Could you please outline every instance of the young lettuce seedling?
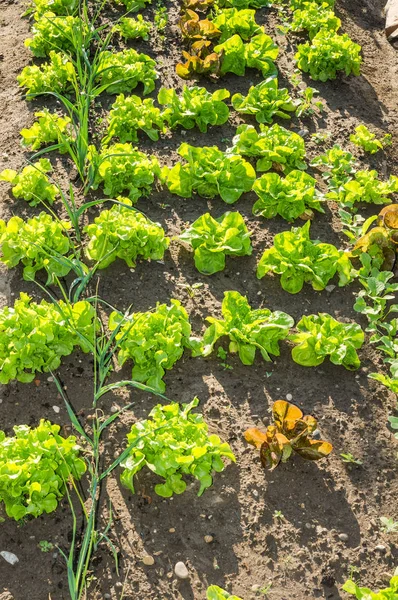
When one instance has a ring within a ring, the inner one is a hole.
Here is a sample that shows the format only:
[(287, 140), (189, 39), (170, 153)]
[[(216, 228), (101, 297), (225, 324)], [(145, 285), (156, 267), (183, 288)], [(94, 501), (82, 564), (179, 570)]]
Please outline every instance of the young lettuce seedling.
[(274, 403), (272, 410), (274, 425), (268, 426), (266, 432), (253, 428), (247, 430), (244, 435), (246, 441), (260, 450), (260, 457), (263, 467), (271, 471), (275, 469), (281, 462), (286, 462), (294, 452), (307, 460), (319, 460), (329, 455), (333, 448), (329, 442), (310, 439), (317, 427), (317, 420), (311, 416), (304, 416), (301, 410), (295, 405), (283, 400), (279, 400)]

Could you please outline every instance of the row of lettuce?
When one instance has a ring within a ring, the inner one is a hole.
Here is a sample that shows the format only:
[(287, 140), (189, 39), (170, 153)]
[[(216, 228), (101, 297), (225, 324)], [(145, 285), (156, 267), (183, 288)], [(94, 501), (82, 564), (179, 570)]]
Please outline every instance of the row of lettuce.
[[(185, 87), (180, 95), (173, 89), (161, 88), (155, 101), (127, 95), (141, 83), (145, 95), (154, 91), (157, 76), (155, 60), (131, 48), (116, 52), (110, 47), (120, 39), (148, 38), (152, 25), (142, 17), (123, 16), (107, 33), (104, 42), (79, 9), (77, 0), (53, 0), (33, 0), (32, 37), (25, 42), (35, 56), (48, 62), (24, 68), (18, 79), (29, 100), (44, 95), (56, 96), (66, 111), (62, 116), (45, 108), (37, 113), (34, 125), (21, 131), (23, 145), (38, 153), (38, 160), (18, 172), (7, 169), (0, 178), (11, 183), (13, 195), (34, 205), (45, 204), (54, 215), (43, 212), (25, 222), (17, 216), (0, 223), (1, 260), (10, 268), (22, 262), (25, 280), (32, 280), (44, 268), (50, 285), (77, 268), (83, 275), (121, 259), (133, 268), (138, 260), (162, 260), (170, 242), (163, 228), (132, 207), (157, 184), (182, 197), (220, 198), (229, 205), (238, 201), (242, 194), (253, 190), (258, 198), (252, 209), (255, 216), (311, 219), (327, 199), (336, 200), (353, 248), (349, 253), (310, 237), (310, 223), (275, 236), (273, 246), (262, 255), (256, 271), (259, 278), (271, 273), (280, 274), (283, 290), (297, 294), (307, 282), (316, 290), (323, 290), (337, 273), (342, 286), (358, 278), (363, 287), (354, 308), (368, 317), (370, 338), (391, 365), (391, 375), (370, 375), (398, 392), (397, 319), (390, 318), (398, 308), (390, 302), (398, 286), (392, 283), (398, 206), (389, 206), (363, 224), (356, 212), (358, 203), (389, 204), (398, 187), (396, 176), (382, 182), (374, 170), (357, 170), (357, 158), (337, 145), (312, 161), (311, 167), (320, 168), (329, 191), (321, 195), (315, 178), (306, 173), (306, 149), (303, 137), (278, 125), (267, 126), (277, 117), (287, 119), (322, 107), (313, 101), (314, 90), (296, 98), (278, 84), (276, 61), (279, 49), (256, 21), (255, 9), (269, 4), (260, 0), (188, 1), (184, 5), (179, 26), (188, 49), (176, 72), (183, 78), (201, 75), (245, 74), (246, 67), (258, 69), (265, 79), (244, 94), (232, 95), (231, 106), (239, 115), (253, 115), (261, 126), (240, 125), (229, 149), (182, 144), (178, 151), (183, 161), (166, 167), (134, 146), (142, 132), (152, 140), (177, 127), (207, 131), (208, 126), (225, 124), (230, 116), (229, 91), (223, 88), (212, 94), (200, 86)], [(107, 326), (116, 345), (118, 365), (133, 361), (132, 379), (144, 389), (165, 391), (164, 375), (188, 350), (194, 356), (238, 354), (243, 365), (252, 365), (258, 350), (265, 362), (280, 354), (280, 341), (293, 342), (292, 359), (302, 366), (320, 365), (328, 356), (332, 363), (356, 370), (360, 364), (358, 353), (366, 335), (358, 324), (341, 322), (326, 314), (304, 316), (294, 328), (294, 319), (284, 312), (251, 308), (246, 297), (235, 291), (227, 291), (222, 304), (222, 318), (208, 317), (209, 326), (201, 337), (192, 336), (188, 314), (178, 300), (156, 305), (153, 311), (125, 314), (115, 311), (109, 315)], [(146, 420), (134, 424), (127, 437), (120, 481), (134, 493), (134, 477), (145, 465), (163, 480), (154, 489), (159, 496), (168, 497), (186, 490), (186, 474), (200, 481), (199, 495), (212, 484), (212, 473), (224, 470), (222, 457), (235, 461), (230, 446), (211, 434), (201, 415), (190, 411), (198, 405), (198, 399), (187, 405), (157, 405)], [(95, 355), (95, 339), (101, 327), (94, 305), (87, 300), (36, 303), (23, 293), (18, 301), (0, 311), (0, 383), (33, 381), (39, 372), (54, 372), (75, 347)], [(10, 517), (19, 520), (55, 510), (73, 476), (77, 481), (87, 469), (75, 437), (63, 438), (58, 426), (43, 420), (37, 428), (17, 426), (13, 437), (0, 432), (0, 496)], [(360, 74), (360, 48), (345, 35), (339, 35), (340, 22), (332, 10), (334, 2), (291, 0), (287, 5), (285, 32), (308, 31), (310, 42), (298, 46), (296, 58), (298, 67), (320, 81), (334, 78), (338, 72)], [(272, 469), (294, 452), (313, 461), (328, 455), (333, 448), (327, 441), (310, 439), (317, 422), (286, 402), (273, 404), (273, 424), (264, 432), (249, 429), (245, 439), (259, 449), (263, 466)], [(225, 257), (251, 255), (251, 234), (240, 212), (228, 212), (216, 219), (206, 212), (179, 235), (180, 241), (191, 246), (198, 271), (209, 276), (225, 268)], [(76, 219), (60, 221), (50, 207), (63, 193), (48, 177), (52, 164), (40, 154), (53, 150), (70, 155), (86, 191), (103, 186), (104, 195), (117, 201), (79, 232)], [(99, 149), (89, 143), (88, 123), (92, 104), (101, 93), (119, 94), (110, 110)], [(372, 154), (390, 143), (389, 135), (380, 140), (364, 126), (359, 126), (350, 141)], [(207, 592), (208, 600), (239, 599), (212, 585)], [(132, 13), (144, 7), (146, 0), (122, 0), (125, 10)], [(348, 582), (345, 589), (359, 598), (370, 591)], [(96, 48), (87, 71), (84, 66), (92, 43)], [(83, 255), (95, 267), (83, 265)], [(393, 578), (390, 591), (397, 590)]]

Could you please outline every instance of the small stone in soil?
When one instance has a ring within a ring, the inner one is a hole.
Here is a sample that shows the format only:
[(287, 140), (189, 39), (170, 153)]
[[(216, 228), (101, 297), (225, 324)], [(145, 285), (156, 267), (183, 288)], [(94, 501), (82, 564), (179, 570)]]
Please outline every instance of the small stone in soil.
[(380, 544), (375, 547), (375, 551), (378, 552), (385, 554), (387, 551), (387, 547), (381, 544)]
[(180, 579), (184, 580), (189, 578), (189, 574), (188, 570), (186, 566), (183, 562), (179, 561), (180, 562), (177, 562), (174, 568), (174, 572), (176, 576)]
[(290, 402), (292, 401), (293, 397), (293, 395), (289, 393), (287, 394), (286, 395), (286, 400)]
[(1, 551), (0, 554), (5, 561), (12, 565), (14, 565), (18, 563), (19, 561), (18, 557), (14, 554), (10, 552), (6, 551)]
[(60, 411), (60, 407), (59, 407), (55, 405), (52, 407), (54, 412), (58, 414)]
[(147, 566), (152, 566), (155, 562), (154, 558), (152, 556), (148, 555), (147, 555), (142, 558), (142, 560), (143, 564)]
[(344, 533), (342, 533), (338, 535), (339, 539), (343, 542), (347, 542), (348, 540), (348, 535)]
[(209, 544), (213, 542), (214, 539), (213, 536), (209, 535), (205, 535), (204, 537), (204, 541)]

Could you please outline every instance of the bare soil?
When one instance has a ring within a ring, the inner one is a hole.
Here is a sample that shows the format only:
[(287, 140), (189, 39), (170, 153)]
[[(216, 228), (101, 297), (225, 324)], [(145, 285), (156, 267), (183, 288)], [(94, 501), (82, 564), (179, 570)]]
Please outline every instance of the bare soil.
[[(231, 444), (238, 461), (215, 478), (214, 486), (199, 499), (194, 484), (181, 496), (166, 500), (154, 495), (155, 476), (141, 472), (135, 497), (121, 487), (118, 477), (110, 477), (103, 492), (101, 521), (106, 522), (111, 503), (115, 521), (111, 536), (119, 551), (119, 573), (107, 548), (101, 546), (92, 565), (89, 600), (120, 599), (124, 584), (124, 600), (204, 600), (208, 584), (218, 584), (246, 600), (262, 597), (254, 593), (251, 586), (273, 584), (267, 596), (271, 600), (345, 599), (341, 586), (355, 567), (355, 576), (369, 587), (383, 587), (398, 561), (397, 535), (382, 533), (379, 516), (397, 517), (397, 443), (387, 426), (387, 417), (395, 408), (396, 398), (366, 376), (381, 366), (381, 359), (368, 344), (361, 352), (362, 367), (355, 373), (327, 363), (309, 370), (293, 363), (287, 343), (283, 345), (281, 357), (268, 365), (258, 358), (253, 367), (245, 367), (235, 358), (227, 358), (231, 369), (225, 369), (216, 357), (191, 359), (187, 354), (165, 378), (168, 398), (186, 403), (196, 395), (211, 429)], [(296, 318), (319, 311), (367, 325), (353, 309), (356, 285), (319, 294), (308, 287), (295, 297), (283, 292), (277, 278), (255, 279), (255, 267), (264, 249), (272, 244), (274, 234), (290, 227), (281, 219), (266, 220), (251, 216), (254, 194), (247, 194), (233, 207), (244, 215), (253, 233), (253, 256), (227, 260), (226, 270), (208, 278), (195, 271), (191, 254), (174, 240), (163, 263), (139, 264), (133, 272), (118, 261), (101, 274), (99, 294), (120, 309), (146, 310), (177, 297), (189, 311), (194, 332), (200, 335), (207, 315), (219, 315), (224, 290), (236, 290), (247, 295), (252, 306), (284, 310)], [(358, 156), (385, 176), (397, 172), (398, 138), (398, 55), (383, 35), (382, 0), (337, 0), (337, 12), (347, 33), (364, 48), (362, 75), (315, 85), (328, 106), (322, 118), (291, 120), (291, 129), (331, 132), (331, 141), (351, 149), (348, 139), (357, 124), (364, 123), (377, 131), (393, 133), (393, 148), (371, 159)], [(42, 554), (37, 544), (44, 539), (67, 551), (71, 530), (70, 508), (65, 500), (55, 513), (21, 524), (8, 520), (0, 524), (0, 549), (16, 553), (20, 563), (12, 567), (0, 557), (0, 592), (9, 590), (14, 600), (68, 600), (66, 569), (58, 550)], [(19, 130), (30, 125), (41, 103), (25, 103), (15, 77), (32, 58), (23, 43), (30, 29), (20, 2), (0, 0), (0, 168), (21, 168), (27, 156), (20, 145)], [(271, 403), (290, 394), (304, 412), (318, 417), (322, 436), (333, 443), (335, 450), (330, 458), (314, 465), (295, 458), (271, 474), (263, 471), (255, 452), (245, 444), (242, 435), (246, 427), (268, 424)], [(67, 414), (48, 374), (41, 374), (39, 385), (15, 383), (0, 388), (0, 427), (10, 434), (15, 423), (34, 425), (43, 417), (59, 423), (69, 432)], [(161, 222), (171, 237), (207, 210), (217, 217), (229, 209), (221, 200), (181, 199), (160, 189), (137, 204), (151, 219)], [(141, 137), (140, 148), (158, 155), (163, 163), (173, 163), (180, 142), (226, 147), (240, 118), (232, 111), (231, 123), (202, 134), (196, 130), (173, 133), (155, 144)], [(168, 2), (170, 20), (164, 43), (157, 37), (136, 46), (158, 59), (161, 85), (183, 87), (173, 70), (181, 55), (181, 44), (177, 29), (178, 2)], [(64, 359), (59, 374), (73, 405), (83, 419), (91, 417), (92, 359), (77, 353)], [(110, 460), (124, 448), (126, 432), (135, 420), (145, 417), (157, 400), (147, 394), (127, 393), (104, 400), (104, 412), (133, 400), (136, 407), (111, 428), (105, 442), (105, 460)], [(258, 20), (281, 47), (280, 76), (283, 83), (294, 67), (293, 58), (297, 38), (287, 39), (278, 32), (276, 10), (258, 10)], [(332, 202), (324, 215), (315, 215), (311, 236), (343, 247), (347, 245)], [(22, 289), (39, 298), (38, 288), (23, 281), (19, 270), (0, 275), (1, 304), (12, 303)], [(6, 184), (0, 185), (0, 215), (7, 219), (13, 214), (29, 215), (38, 212), (13, 199)], [(233, 92), (244, 92), (260, 75), (250, 70), (245, 78), (227, 76), (217, 83), (202, 81), (210, 90), (225, 86)], [(178, 560), (186, 562), (191, 579), (180, 583), (172, 572)], [(362, 467), (346, 466), (338, 455), (348, 451), (363, 462)], [(204, 284), (191, 299), (182, 284), (196, 282)], [(306, 137), (310, 158), (324, 149)], [(154, 557), (155, 564), (147, 568), (141, 561), (146, 553)], [(65, 171), (63, 162), (51, 157), (54, 165)], [(273, 518), (274, 511), (282, 511), (283, 521)], [(203, 539), (208, 534), (214, 538), (210, 544)], [(144, 12), (153, 16), (153, 7)]]

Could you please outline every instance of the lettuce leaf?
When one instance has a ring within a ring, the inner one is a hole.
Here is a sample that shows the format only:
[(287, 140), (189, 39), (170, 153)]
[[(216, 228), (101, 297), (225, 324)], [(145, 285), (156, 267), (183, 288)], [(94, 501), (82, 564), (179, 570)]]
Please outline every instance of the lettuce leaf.
[(191, 245), (194, 250), (195, 267), (203, 274), (210, 275), (215, 273), (224, 269), (226, 256), (239, 256), (250, 255), (252, 251), (249, 232), (242, 216), (239, 212), (227, 212), (216, 220), (208, 213), (201, 216), (186, 230), (180, 236), (180, 240)]
[(275, 235), (273, 247), (265, 251), (259, 262), (256, 275), (260, 279), (271, 272), (281, 275), (281, 285), (284, 290), (293, 294), (300, 292), (305, 282), (310, 283), (314, 290), (322, 291), (337, 272), (339, 276), (339, 285), (344, 286), (353, 279), (354, 273), (348, 254), (339, 250), (333, 245), (311, 240), (309, 236), (310, 226), (310, 220), (302, 227), (294, 228), (290, 231)]

